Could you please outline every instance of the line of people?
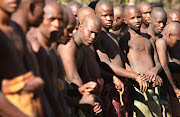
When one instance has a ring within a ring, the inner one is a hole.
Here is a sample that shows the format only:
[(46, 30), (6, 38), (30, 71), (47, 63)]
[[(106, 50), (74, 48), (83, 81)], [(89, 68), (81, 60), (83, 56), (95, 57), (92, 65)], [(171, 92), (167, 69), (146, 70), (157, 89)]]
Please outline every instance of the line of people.
[[(0, 41), (1, 46), (0, 55), (0, 75), (1, 81), (0, 104), (0, 115), (4, 117), (99, 117), (141, 117), (145, 116), (150, 117), (165, 117), (167, 113), (172, 115), (173, 117), (180, 116), (180, 101), (180, 79), (180, 56), (179, 52), (180, 48), (180, 10), (171, 9), (167, 12), (161, 7), (153, 7), (147, 2), (141, 2), (138, 6), (132, 5), (128, 6), (124, 9), (120, 7), (114, 7), (107, 1), (99, 1), (96, 5), (95, 9), (82, 5), (75, 1), (71, 1), (66, 7), (62, 7), (56, 0), (1, 0), (0, 9)], [(162, 100), (167, 97), (166, 102), (170, 102), (169, 108)]]

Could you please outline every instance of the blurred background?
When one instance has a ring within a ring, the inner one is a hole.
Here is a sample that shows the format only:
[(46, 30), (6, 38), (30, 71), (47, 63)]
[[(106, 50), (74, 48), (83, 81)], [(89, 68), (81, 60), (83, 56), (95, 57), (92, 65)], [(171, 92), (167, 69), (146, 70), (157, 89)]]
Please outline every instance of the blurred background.
[[(138, 5), (140, 2), (145, 1), (149, 2), (154, 8), (154, 6), (158, 6), (162, 7), (167, 11), (169, 9), (176, 9), (180, 10), (180, 0), (106, 0), (108, 1), (114, 6), (119, 6), (124, 7), (128, 5)], [(91, 2), (96, 1), (98, 2), (100, 0), (73, 0), (79, 2), (80, 3), (84, 6), (88, 6)], [(71, 0), (57, 0), (62, 6), (66, 6), (70, 1), (73, 1)]]

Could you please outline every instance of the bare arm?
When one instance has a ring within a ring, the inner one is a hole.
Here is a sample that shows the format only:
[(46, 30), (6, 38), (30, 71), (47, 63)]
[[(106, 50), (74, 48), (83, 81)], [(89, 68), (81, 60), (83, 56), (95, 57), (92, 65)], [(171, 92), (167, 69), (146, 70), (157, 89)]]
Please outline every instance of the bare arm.
[(138, 73), (132, 72), (125, 69), (119, 66), (114, 64), (110, 61), (108, 56), (105, 52), (105, 51), (101, 45), (100, 43), (98, 46), (99, 49), (95, 51), (97, 52), (101, 62), (103, 62), (107, 64), (108, 66), (109, 64), (109, 66), (117, 76), (125, 77), (135, 79), (137, 76), (138, 78)]
[(157, 51), (161, 65), (162, 65), (162, 67), (164, 70), (166, 74), (168, 79), (174, 90), (176, 93), (177, 88), (172, 78), (171, 72), (170, 71), (168, 67), (168, 60), (167, 49), (167, 45), (166, 41), (162, 39), (158, 39), (156, 43)]
[(76, 84), (77, 86), (81, 86), (83, 83), (78, 73), (76, 62), (75, 58), (76, 46), (73, 39), (71, 39), (66, 45), (60, 44), (58, 47), (58, 52), (62, 60), (64, 67), (68, 82)]
[(161, 70), (161, 65), (159, 61), (158, 55), (156, 49), (153, 39), (151, 38), (150, 40), (152, 44), (154, 52), (154, 56), (155, 66), (153, 69), (155, 69), (152, 71), (156, 72), (156, 76)]

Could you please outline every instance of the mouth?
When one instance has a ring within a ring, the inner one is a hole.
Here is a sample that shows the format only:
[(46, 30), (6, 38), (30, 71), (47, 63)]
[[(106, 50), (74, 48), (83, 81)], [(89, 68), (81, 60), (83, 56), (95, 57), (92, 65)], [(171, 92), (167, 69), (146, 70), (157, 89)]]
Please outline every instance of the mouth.
[(138, 28), (142, 25), (139, 24), (136, 24), (135, 27)]
[(17, 2), (12, 2), (8, 4), (10, 5), (8, 6), (15, 8), (19, 5), (18, 4)]
[(163, 29), (160, 29), (157, 31), (162, 32)]
[(106, 23), (107, 26), (112, 26), (112, 23)]
[(87, 41), (89, 45), (90, 43), (90, 45), (94, 42), (89, 40)]
[(150, 23), (151, 19), (149, 18), (145, 20), (148, 21), (146, 22)]

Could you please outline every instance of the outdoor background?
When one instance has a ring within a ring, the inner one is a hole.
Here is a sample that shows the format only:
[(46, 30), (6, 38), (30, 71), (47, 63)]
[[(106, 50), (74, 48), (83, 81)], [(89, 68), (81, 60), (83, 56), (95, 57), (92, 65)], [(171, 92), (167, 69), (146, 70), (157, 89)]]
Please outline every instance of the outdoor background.
[[(150, 3), (154, 6), (159, 6), (163, 7), (166, 11), (169, 9), (175, 8), (173, 9), (179, 9), (180, 11), (180, 0), (106, 0), (108, 1), (114, 6), (119, 6), (124, 7), (128, 5), (137, 5), (142, 1), (146, 1)], [(93, 1), (99, 1), (97, 0), (73, 0), (79, 2), (80, 3), (84, 6), (88, 6), (89, 3)], [(57, 0), (62, 6), (66, 6), (70, 1), (73, 1), (71, 0)]]

